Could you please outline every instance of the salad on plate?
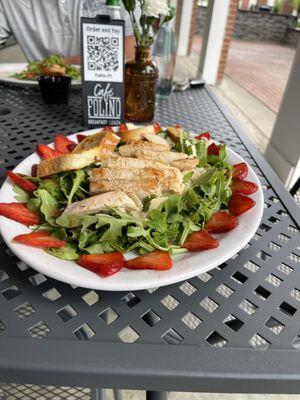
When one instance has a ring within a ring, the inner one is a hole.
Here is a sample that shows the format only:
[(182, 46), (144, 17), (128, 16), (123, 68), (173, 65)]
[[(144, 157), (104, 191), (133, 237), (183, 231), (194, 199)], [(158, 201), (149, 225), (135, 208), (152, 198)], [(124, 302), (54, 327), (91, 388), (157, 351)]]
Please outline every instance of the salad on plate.
[[(39, 143), (37, 152), (41, 159), (40, 163), (32, 165), (31, 176), (8, 171), (7, 175), (14, 187), (16, 203), (0, 203), (0, 215), (30, 227), (32, 232), (15, 236), (14, 242), (43, 249), (52, 256), (71, 261), (103, 277), (111, 276), (123, 268), (139, 270), (149, 269), (162, 271), (171, 269), (173, 265), (172, 257), (184, 252), (212, 251), (220, 245), (215, 234), (231, 231), (239, 224), (238, 217), (255, 206), (255, 201), (249, 196), (259, 189), (255, 183), (247, 181), (248, 165), (243, 162), (232, 166), (227, 160), (226, 145), (212, 141), (210, 133), (205, 132), (195, 136), (179, 125), (164, 129), (158, 124), (141, 127), (123, 123), (116, 132), (110, 126), (91, 136), (77, 135), (77, 143), (62, 135), (55, 135), (54, 147)], [(133, 258), (123, 257), (130, 252), (136, 253)]]
[(50, 55), (42, 60), (36, 61), (32, 61), (28, 64), (26, 69), (13, 75), (14, 78), (22, 80), (36, 80), (39, 75), (56, 76), (67, 76), (75, 80), (80, 80), (81, 76), (80, 69), (72, 65), (68, 64), (64, 62), (62, 57), (58, 55)]

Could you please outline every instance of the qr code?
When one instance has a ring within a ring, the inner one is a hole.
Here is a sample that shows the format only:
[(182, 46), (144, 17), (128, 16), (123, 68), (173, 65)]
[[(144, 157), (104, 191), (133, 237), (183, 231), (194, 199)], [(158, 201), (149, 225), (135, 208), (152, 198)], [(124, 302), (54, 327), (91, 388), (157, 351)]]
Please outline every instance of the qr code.
[(94, 71), (101, 71), (108, 72), (117, 71), (119, 66), (118, 52), (119, 44), (119, 38), (115, 37), (103, 37), (87, 36), (87, 53), (88, 69)]

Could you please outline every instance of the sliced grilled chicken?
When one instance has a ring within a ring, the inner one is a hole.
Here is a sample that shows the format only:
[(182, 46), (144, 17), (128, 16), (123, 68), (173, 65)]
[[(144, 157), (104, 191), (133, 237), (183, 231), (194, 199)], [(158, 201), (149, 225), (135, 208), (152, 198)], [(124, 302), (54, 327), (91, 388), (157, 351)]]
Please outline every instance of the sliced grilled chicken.
[(151, 167), (163, 169), (169, 168), (169, 166), (163, 163), (149, 160), (141, 159), (130, 157), (123, 157), (119, 155), (118, 156), (116, 152), (116, 156), (111, 157), (104, 160), (102, 160), (101, 165), (103, 167), (118, 168), (140, 168)]
[(160, 136), (159, 136), (155, 134), (147, 133), (147, 132), (143, 134), (143, 137), (149, 142), (150, 142), (166, 146), (170, 151), (171, 146), (169, 142), (165, 139)]
[(130, 144), (123, 145), (119, 147), (119, 152), (122, 156), (129, 157), (135, 157), (136, 152), (140, 152), (140, 153), (152, 151), (153, 152), (169, 152), (170, 150), (168, 143), (161, 144), (145, 141), (138, 141)]
[(71, 204), (67, 206), (63, 213), (64, 214), (80, 215), (95, 214), (104, 210), (108, 207), (114, 207), (128, 212), (133, 211), (140, 211), (141, 209), (134, 201), (121, 190), (116, 190), (96, 195), (86, 199)]
[(161, 163), (153, 162), (146, 160), (141, 160), (133, 158), (113, 158), (104, 160), (101, 168), (95, 168), (91, 170), (90, 177), (90, 193), (92, 194), (112, 190), (116, 190), (120, 189), (129, 194), (134, 194), (140, 198), (143, 198), (151, 194), (158, 194), (169, 192), (181, 193), (183, 189), (182, 176), (179, 170)]
[(199, 162), (199, 160), (195, 158), (188, 158), (186, 159), (180, 160), (176, 160), (171, 162), (170, 165), (177, 168), (182, 171), (187, 171), (194, 170), (197, 166)]

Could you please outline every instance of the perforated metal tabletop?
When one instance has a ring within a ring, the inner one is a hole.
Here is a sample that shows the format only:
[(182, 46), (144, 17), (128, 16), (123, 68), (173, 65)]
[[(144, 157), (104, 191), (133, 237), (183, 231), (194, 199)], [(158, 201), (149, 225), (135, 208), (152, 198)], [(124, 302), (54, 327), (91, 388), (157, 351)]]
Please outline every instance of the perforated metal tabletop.
[[(225, 142), (254, 168), (264, 188), (265, 210), (262, 222), (256, 234), (247, 246), (232, 258), (214, 270), (184, 282), (146, 291), (114, 293), (75, 288), (46, 277), (21, 262), (1, 242), (0, 277), (0, 381), (5, 382), (32, 383), (43, 385), (66, 385), (71, 386), (194, 391), (300, 393), (300, 267), (299, 208), (267, 164), (240, 130), (209, 89), (197, 89), (171, 95), (169, 100), (158, 103), (156, 118), (162, 125), (181, 124), (196, 132), (209, 130), (218, 141)], [(68, 134), (84, 130), (82, 125), (80, 92), (73, 91), (69, 106), (51, 106), (43, 104), (38, 91), (0, 85), (0, 162), (2, 180), (6, 169), (11, 169), (34, 150), (36, 143), (52, 141), (54, 133)], [(83, 398), (86, 392), (80, 392), (77, 398)]]

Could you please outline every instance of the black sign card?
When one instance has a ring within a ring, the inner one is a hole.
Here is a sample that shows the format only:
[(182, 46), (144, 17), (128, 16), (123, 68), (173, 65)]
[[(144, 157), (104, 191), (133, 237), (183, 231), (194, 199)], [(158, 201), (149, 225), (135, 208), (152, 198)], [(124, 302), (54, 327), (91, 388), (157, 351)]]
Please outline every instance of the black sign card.
[(82, 80), (82, 93), (84, 124), (89, 127), (114, 126), (119, 125), (124, 120), (124, 30), (125, 24), (123, 20), (113, 20), (108, 16), (98, 16), (95, 18), (81, 18), (81, 34)]

